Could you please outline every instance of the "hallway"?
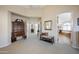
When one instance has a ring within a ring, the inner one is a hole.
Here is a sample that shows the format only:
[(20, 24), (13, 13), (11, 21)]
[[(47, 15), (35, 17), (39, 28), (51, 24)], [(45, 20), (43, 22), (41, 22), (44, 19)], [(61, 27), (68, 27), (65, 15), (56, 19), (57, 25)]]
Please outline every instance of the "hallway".
[(13, 53), (11, 54), (16, 53), (16, 54), (18, 53), (22, 54), (21, 53), (25, 54), (23, 53), (29, 54), (33, 54), (31, 53), (38, 54), (51, 54), (62, 53), (60, 54), (67, 53), (71, 54), (74, 53), (79, 53), (79, 51), (69, 46), (60, 44), (53, 44), (53, 45), (49, 43), (42, 41), (35, 37), (31, 37), (31, 38), (24, 40), (23, 39), (15, 42), (13, 43), (9, 46), (4, 48), (0, 48), (0, 53)]

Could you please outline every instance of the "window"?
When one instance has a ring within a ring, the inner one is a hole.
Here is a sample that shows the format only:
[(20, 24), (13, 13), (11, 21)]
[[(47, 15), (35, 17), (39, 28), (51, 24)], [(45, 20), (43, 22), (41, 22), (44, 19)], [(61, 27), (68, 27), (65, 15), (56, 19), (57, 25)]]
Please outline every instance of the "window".
[(69, 23), (64, 23), (63, 26), (63, 30), (69, 30), (70, 32), (71, 28), (71, 23), (67, 22)]

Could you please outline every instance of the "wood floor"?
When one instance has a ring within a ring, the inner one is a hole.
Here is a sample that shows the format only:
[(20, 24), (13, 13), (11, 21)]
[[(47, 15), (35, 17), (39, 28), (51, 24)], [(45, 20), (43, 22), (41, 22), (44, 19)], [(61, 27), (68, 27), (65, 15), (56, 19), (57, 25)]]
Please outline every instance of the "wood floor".
[(71, 45), (71, 33), (70, 32), (68, 33), (64, 32), (60, 32), (59, 35), (58, 43), (62, 44), (66, 44)]

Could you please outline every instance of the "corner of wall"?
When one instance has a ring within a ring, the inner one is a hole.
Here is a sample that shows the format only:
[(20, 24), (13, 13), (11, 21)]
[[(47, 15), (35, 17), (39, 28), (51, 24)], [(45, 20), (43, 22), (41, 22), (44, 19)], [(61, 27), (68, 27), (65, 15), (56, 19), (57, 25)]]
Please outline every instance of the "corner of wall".
[(2, 45), (0, 45), (0, 48), (2, 48), (10, 45), (11, 43), (9, 41), (9, 43)]

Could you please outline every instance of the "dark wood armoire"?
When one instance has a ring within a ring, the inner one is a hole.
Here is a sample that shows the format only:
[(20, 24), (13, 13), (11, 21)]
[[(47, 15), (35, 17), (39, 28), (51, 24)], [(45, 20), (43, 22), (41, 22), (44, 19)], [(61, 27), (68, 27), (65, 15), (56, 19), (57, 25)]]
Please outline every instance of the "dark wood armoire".
[(16, 41), (16, 38), (21, 36), (25, 39), (26, 38), (25, 31), (25, 25), (23, 21), (24, 20), (18, 19), (17, 19), (13, 22), (12, 23), (12, 34), (11, 41), (14, 42)]

